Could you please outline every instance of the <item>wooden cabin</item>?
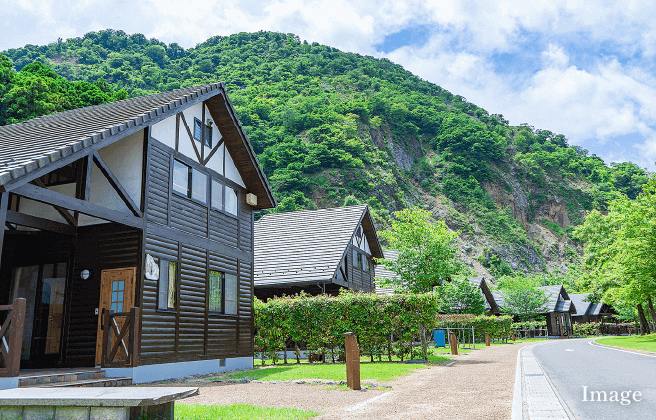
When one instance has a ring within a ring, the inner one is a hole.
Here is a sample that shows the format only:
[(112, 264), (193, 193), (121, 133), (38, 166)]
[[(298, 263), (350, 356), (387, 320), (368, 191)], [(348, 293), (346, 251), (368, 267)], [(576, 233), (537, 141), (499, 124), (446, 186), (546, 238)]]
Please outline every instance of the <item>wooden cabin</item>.
[(617, 314), (615, 310), (610, 306), (602, 302), (590, 302), (586, 300), (592, 295), (589, 292), (584, 294), (570, 294), (569, 296), (573, 304), (576, 308), (576, 314), (572, 315), (572, 322), (575, 323), (602, 322), (607, 318)]
[(382, 251), (367, 204), (328, 209), (299, 211), (265, 215), (255, 223), (255, 295), (263, 300), (273, 296), (292, 295), (303, 291), (312, 295), (323, 294), (336, 294), (343, 288), (372, 293), (375, 289), (374, 281), (376, 266), (374, 258), (382, 258)]
[(0, 375), (15, 376), (19, 358), (21, 369), (105, 366), (108, 376), (119, 375), (143, 382), (252, 366), (253, 346), (253, 211), (275, 207), (275, 200), (222, 84), (209, 84), (49, 115), (0, 128), (0, 226), (0, 325), (19, 322), (18, 305), (25, 304), (24, 327), (1, 329), (11, 348), (0, 360)]

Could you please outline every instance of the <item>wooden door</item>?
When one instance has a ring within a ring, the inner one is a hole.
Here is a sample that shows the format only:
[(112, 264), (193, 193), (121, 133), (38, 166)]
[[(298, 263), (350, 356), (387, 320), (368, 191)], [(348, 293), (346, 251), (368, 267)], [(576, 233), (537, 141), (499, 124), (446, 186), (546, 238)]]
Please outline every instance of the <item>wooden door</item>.
[(45, 350), (45, 354), (58, 354), (60, 350), (61, 332), (63, 320), (63, 309), (65, 286), (66, 278), (56, 278), (51, 280), (50, 285), (50, 293), (49, 312)]
[[(101, 274), (101, 285), (99, 307), (97, 336), (96, 355), (96, 365), (100, 365), (102, 354), (103, 332), (101, 326), (101, 318), (103, 309), (110, 309), (114, 312), (129, 312), (134, 305), (135, 297), (136, 266), (130, 268), (124, 268), (107, 270), (103, 270)], [(119, 324), (119, 328), (123, 325)]]

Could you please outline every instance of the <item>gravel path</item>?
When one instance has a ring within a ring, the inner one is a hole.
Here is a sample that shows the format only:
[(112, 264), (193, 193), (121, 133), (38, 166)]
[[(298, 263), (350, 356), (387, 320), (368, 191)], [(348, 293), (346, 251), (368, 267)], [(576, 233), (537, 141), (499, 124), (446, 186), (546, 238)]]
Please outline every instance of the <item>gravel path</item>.
[(523, 343), (493, 347), (458, 356), (455, 364), (449, 367), (437, 366), (419, 370), (396, 381), (387, 382), (394, 388), (387, 390), (348, 391), (328, 389), (323, 385), (273, 384), (259, 383), (212, 385), (207, 384), (185, 383), (184, 386), (200, 386), (200, 395), (185, 399), (180, 403), (219, 404), (232, 404), (241, 403), (277, 407), (292, 407), (323, 412), (317, 419), (414, 419), (437, 418), (484, 419), (510, 419), (517, 354), (518, 349), (530, 343)]

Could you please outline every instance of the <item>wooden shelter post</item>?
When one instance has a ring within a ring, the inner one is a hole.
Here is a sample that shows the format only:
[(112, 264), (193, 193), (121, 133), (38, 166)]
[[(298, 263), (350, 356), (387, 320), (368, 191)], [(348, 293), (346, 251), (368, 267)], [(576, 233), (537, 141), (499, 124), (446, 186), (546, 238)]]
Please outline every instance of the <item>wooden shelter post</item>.
[(452, 332), (449, 332), (449, 342), (452, 356), (453, 355), (458, 355), (458, 342), (456, 336), (456, 334)]
[(1, 258), (3, 247), (4, 235), (5, 229), (5, 225), (7, 221), (7, 213), (9, 201), (9, 192), (0, 192), (0, 228), (1, 226), (0, 233), (0, 268), (1, 266)]
[(359, 349), (355, 333), (351, 332), (347, 332), (345, 335), (346, 368), (347, 378), (347, 386), (353, 390), (357, 390), (361, 389), (360, 382), (360, 362)]

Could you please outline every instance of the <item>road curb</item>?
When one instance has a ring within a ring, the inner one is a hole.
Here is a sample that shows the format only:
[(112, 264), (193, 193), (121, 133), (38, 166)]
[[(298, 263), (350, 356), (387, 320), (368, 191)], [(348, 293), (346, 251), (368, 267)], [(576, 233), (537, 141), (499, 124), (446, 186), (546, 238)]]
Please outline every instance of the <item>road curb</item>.
[[(616, 346), (612, 346), (599, 343), (596, 342), (597, 339), (589, 341), (590, 346), (591, 345), (609, 349), (635, 354), (651, 357), (656, 357), (656, 352), (651, 352), (642, 350), (632, 349)], [(605, 337), (600, 337), (603, 338)]]

